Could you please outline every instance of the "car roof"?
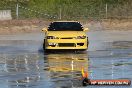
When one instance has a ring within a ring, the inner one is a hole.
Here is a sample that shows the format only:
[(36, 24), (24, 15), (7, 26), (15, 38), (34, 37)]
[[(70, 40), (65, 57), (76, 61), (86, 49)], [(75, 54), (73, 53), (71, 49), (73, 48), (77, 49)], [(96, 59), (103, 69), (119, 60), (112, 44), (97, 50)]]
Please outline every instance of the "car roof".
[(75, 21), (52, 21), (55, 22), (76, 22), (80, 23), (81, 22)]

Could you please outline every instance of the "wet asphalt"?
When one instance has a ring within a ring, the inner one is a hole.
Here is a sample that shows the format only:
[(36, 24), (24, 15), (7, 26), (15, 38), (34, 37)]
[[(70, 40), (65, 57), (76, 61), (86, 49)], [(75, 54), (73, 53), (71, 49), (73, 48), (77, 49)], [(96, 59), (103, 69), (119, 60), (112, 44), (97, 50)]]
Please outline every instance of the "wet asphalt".
[[(132, 31), (118, 31), (112, 30), (114, 31), (91, 31), (88, 33), (89, 41), (89, 48), (87, 51), (81, 52), (62, 52), (48, 53), (44, 53), (42, 47), (44, 34), (40, 33), (23, 34), (15, 35), (0, 35), (0, 88), (73, 88), (82, 87), (81, 80), (81, 68), (83, 67), (85, 71), (89, 72), (89, 78), (92, 79), (128, 79), (132, 80), (132, 35)], [(130, 86), (88, 86), (85, 88), (132, 88), (131, 84)]]

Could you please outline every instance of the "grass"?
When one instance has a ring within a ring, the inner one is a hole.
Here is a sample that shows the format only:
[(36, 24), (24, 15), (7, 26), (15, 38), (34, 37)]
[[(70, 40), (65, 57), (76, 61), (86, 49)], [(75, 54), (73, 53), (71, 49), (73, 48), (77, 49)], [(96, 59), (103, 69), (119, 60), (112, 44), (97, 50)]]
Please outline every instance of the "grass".
[[(106, 18), (131, 18), (132, 16), (132, 10), (131, 12), (132, 6), (132, 1), (130, 0), (18, 0), (19, 2), (19, 19), (52, 19), (57, 19), (58, 20), (61, 16), (61, 19), (73, 20), (84, 19), (88, 19), (93, 18), (97, 19)], [(1, 10), (6, 9), (10, 9), (12, 10), (12, 14), (13, 18), (16, 18), (16, 0), (1, 0), (0, 3), (0, 8)], [(107, 16), (106, 13), (106, 2), (108, 7), (107, 12)]]

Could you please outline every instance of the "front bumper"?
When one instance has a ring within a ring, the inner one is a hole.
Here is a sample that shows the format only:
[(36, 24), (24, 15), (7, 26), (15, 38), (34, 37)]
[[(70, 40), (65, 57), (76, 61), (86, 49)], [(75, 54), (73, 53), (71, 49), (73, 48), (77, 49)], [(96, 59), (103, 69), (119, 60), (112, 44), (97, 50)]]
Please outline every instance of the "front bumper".
[(45, 49), (83, 49), (81, 50), (86, 49), (88, 48), (88, 40), (86, 39), (47, 39), (45, 42)]

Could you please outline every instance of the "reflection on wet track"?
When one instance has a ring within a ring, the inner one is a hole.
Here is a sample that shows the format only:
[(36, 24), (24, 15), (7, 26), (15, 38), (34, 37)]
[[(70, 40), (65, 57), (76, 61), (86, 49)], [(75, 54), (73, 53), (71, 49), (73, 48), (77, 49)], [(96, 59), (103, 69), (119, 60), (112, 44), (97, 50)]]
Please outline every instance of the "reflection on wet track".
[[(38, 54), (5, 54), (0, 56), (6, 61), (3, 61), (3, 72), (1, 69), (0, 76), (1, 77), (0, 79), (5, 81), (4, 83), (6, 86), (7, 84), (9, 88), (29, 88), (37, 87), (41, 88), (41, 86), (45, 86), (53, 88), (62, 87), (77, 87), (82, 86), (81, 83), (80, 79), (81, 77), (81, 70), (83, 67), (85, 71), (88, 71), (88, 55), (85, 53), (80, 54), (76, 54), (72, 53), (74, 54), (50, 54), (46, 55)], [(0, 82), (2, 83), (1, 80)]]
[[(19, 54), (17, 55), (9, 54), (4, 57), (5, 59), (5, 72), (4, 72), (2, 76), (1, 74), (1, 79), (2, 79), (6, 78), (7, 83), (9, 87), (14, 88), (19, 87), (21, 88), (23, 86), (28, 86), (30, 83), (30, 85), (37, 82), (40, 80), (40, 71), (39, 73), (40, 67), (38, 63), (39, 63), (38, 55), (36, 54)], [(6, 76), (7, 74), (7, 77)]]
[[(80, 81), (81, 75), (81, 68), (84, 67), (84, 70), (88, 72), (89, 74), (89, 78), (92, 79), (121, 79), (126, 78), (131, 79), (132, 77), (132, 72), (131, 68), (132, 64), (132, 60), (128, 60), (131, 58), (115, 58), (107, 57), (107, 59), (102, 57), (103, 58), (91, 57), (90, 59), (86, 51), (83, 53), (76, 53), (56, 54), (48, 54), (46, 55), (34, 53), (24, 54), (1, 54), (1, 58), (3, 58), (3, 61), (1, 61), (0, 78), (1, 81), (0, 82), (3, 87), (8, 88), (55, 88), (69, 88), (74, 87), (74, 88), (78, 87), (82, 87), (81, 80)], [(96, 88), (96, 86), (92, 86), (92, 88)], [(109, 88), (117, 88), (113, 86)], [(125, 87), (119, 87), (122, 88), (127, 88)], [(129, 85), (128, 88), (130, 88)]]
[(74, 54), (51, 54), (47, 55), (44, 61), (46, 61), (45, 64), (46, 62), (45, 70), (50, 72), (50, 77), (52, 82), (54, 82), (54, 86), (55, 88), (59, 87), (62, 88), (69, 87), (69, 88), (73, 87), (77, 87), (82, 86), (81, 83), (80, 78), (81, 80), (81, 70), (83, 67), (85, 71), (88, 71), (88, 57), (86, 53), (82, 54), (76, 54), (72, 53)]

